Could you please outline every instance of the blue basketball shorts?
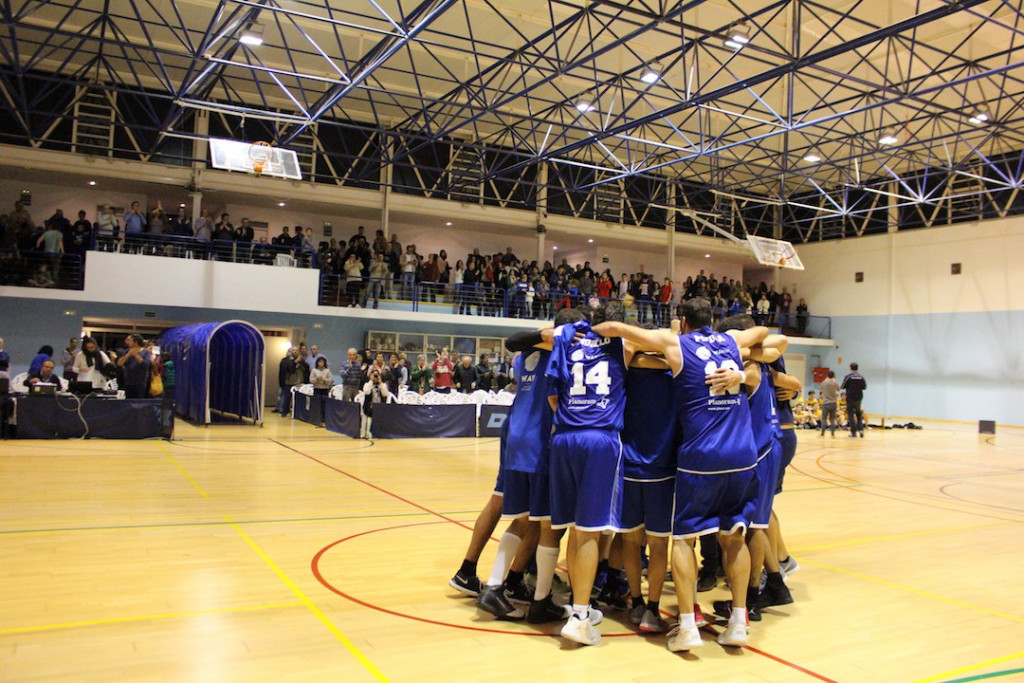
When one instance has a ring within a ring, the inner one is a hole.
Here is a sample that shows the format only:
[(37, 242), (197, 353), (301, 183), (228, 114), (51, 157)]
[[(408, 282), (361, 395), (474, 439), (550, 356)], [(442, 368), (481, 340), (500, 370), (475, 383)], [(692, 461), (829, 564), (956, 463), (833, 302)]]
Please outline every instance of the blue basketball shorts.
[(759, 460), (755, 470), (758, 482), (758, 493), (755, 512), (751, 521), (751, 528), (767, 528), (770, 521), (773, 501), (775, 494), (775, 485), (778, 481), (782, 454), (782, 443), (774, 438), (772, 446)]
[(503, 499), (502, 514), (507, 517), (527, 517), (532, 521), (550, 519), (550, 494), (549, 477), (547, 471), (534, 473), (514, 470), (504, 470), (505, 486)]
[(782, 446), (780, 464), (775, 491), (776, 495), (782, 492), (786, 470), (794, 458), (797, 448), (797, 437), (795, 429), (782, 429), (781, 448)]
[(679, 539), (689, 539), (720, 531), (728, 533), (749, 528), (756, 507), (758, 482), (754, 469), (750, 468), (736, 472), (705, 474), (677, 471), (675, 483), (675, 511), (673, 525), (673, 537)]
[(642, 527), (646, 529), (646, 533), (653, 536), (669, 536), (672, 532), (673, 501), (675, 488), (675, 475), (658, 479), (645, 479), (625, 478), (624, 483), (624, 496), (621, 519), (621, 531), (626, 532), (633, 531)]
[(551, 522), (553, 528), (575, 527), (583, 531), (619, 530), (623, 495), (623, 470), (622, 445), (617, 431), (593, 429), (556, 432), (552, 438), (550, 456)]

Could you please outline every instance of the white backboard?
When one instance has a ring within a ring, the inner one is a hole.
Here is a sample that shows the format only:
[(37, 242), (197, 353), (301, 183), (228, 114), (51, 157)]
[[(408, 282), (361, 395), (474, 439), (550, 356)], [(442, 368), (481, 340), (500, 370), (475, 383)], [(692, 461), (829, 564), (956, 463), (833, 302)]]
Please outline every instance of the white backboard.
[[(254, 163), (250, 152), (253, 147), (252, 143), (227, 139), (215, 138), (210, 138), (209, 143), (212, 166), (216, 169), (254, 173)], [(301, 180), (302, 176), (297, 156), (294, 151), (277, 147), (270, 147), (270, 158), (266, 161), (260, 174), (268, 176), (297, 180)]]

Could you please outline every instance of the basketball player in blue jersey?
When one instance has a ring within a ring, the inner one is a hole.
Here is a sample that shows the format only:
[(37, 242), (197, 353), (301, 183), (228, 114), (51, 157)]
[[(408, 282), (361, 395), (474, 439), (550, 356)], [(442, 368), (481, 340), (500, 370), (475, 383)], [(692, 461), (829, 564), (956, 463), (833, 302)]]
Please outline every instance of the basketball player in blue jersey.
[(574, 598), (571, 615), (561, 631), (563, 637), (585, 645), (596, 645), (600, 636), (591, 619), (590, 597), (599, 560), (599, 539), (602, 533), (615, 531), (619, 528), (623, 489), (622, 449), (619, 433), (623, 426), (626, 368), (630, 359), (621, 339), (604, 337), (593, 332), (588, 322), (580, 321), (554, 329), (553, 347), (546, 373), (554, 382), (558, 394), (552, 396), (555, 430), (551, 443), (550, 469), (552, 529), (569, 528), (569, 569)]
[[(528, 622), (539, 623), (563, 619), (566, 615), (563, 608), (554, 604), (550, 595), (562, 532), (553, 532), (550, 526), (549, 458), (548, 453), (552, 420), (552, 409), (548, 399), (550, 392), (550, 379), (544, 374), (550, 357), (551, 341), (545, 343), (543, 331), (516, 333), (505, 342), (509, 352), (519, 352), (514, 365), (514, 375), (517, 379), (517, 393), (505, 425), (507, 432), (503, 447), (502, 474), (504, 489), (502, 512), (504, 516), (514, 518), (509, 531), (499, 544), (499, 552), (487, 588), (477, 601), (477, 605), (500, 618), (511, 618), (508, 604), (502, 589), (511, 587), (513, 596), (519, 593), (514, 586), (502, 585), (502, 578), (509, 565), (499, 563), (508, 561), (512, 554), (516, 555), (515, 565), (525, 566), (537, 550), (538, 578), (533, 600), (529, 602)], [(563, 309), (556, 315), (555, 324), (570, 324), (584, 317), (578, 309)], [(517, 554), (511, 538), (506, 545), (506, 537), (514, 531), (520, 538), (541, 536), (540, 545), (523, 543)], [(553, 337), (552, 330), (547, 330), (547, 337)]]
[[(765, 569), (773, 590), (777, 590), (776, 581), (786, 590), (780, 574), (777, 559), (772, 553), (767, 533), (772, 514), (772, 505), (779, 476), (782, 448), (781, 437), (772, 372), (767, 363), (758, 361), (777, 359), (785, 349), (788, 342), (783, 336), (775, 341), (774, 348), (761, 351), (755, 358), (754, 353), (744, 361), (745, 378), (744, 383), (750, 409), (752, 426), (758, 459), (755, 471), (758, 481), (758, 496), (755, 510), (747, 536), (747, 544), (750, 555), (750, 582), (747, 593), (748, 617), (755, 622), (762, 618), (759, 610), (761, 597), (759, 586), (761, 571)], [(724, 319), (715, 329), (722, 331), (747, 329), (755, 325), (750, 315), (739, 315)], [(716, 601), (714, 605), (715, 613), (728, 618), (731, 614), (731, 601)], [(793, 601), (787, 591), (788, 600), (783, 605)]]
[(703, 645), (692, 608), (696, 585), (696, 566), (692, 543), (698, 537), (717, 532), (724, 556), (724, 564), (733, 596), (733, 608), (727, 627), (718, 637), (719, 644), (739, 647), (747, 642), (746, 590), (749, 579), (749, 555), (743, 538), (752, 518), (758, 487), (754, 472), (757, 458), (746, 395), (739, 392), (739, 386), (745, 378), (740, 348), (759, 346), (769, 332), (765, 327), (719, 334), (710, 329), (711, 309), (708, 300), (696, 297), (681, 305), (681, 336), (664, 330), (644, 330), (616, 323), (597, 325), (594, 332), (606, 337), (621, 337), (628, 341), (627, 352), (632, 348), (661, 353), (673, 372), (674, 404), (682, 438), (677, 454), (672, 562), (674, 582), (680, 608), (679, 623), (671, 632), (667, 645), (671, 651), (686, 651)]
[[(781, 432), (782, 451), (779, 476), (776, 488), (776, 495), (782, 492), (786, 469), (794, 458), (797, 447), (797, 438), (793, 413), (790, 401), (803, 389), (802, 382), (794, 376), (787, 374), (784, 356), (770, 363), (776, 390)], [(784, 541), (778, 516), (773, 509), (771, 524), (768, 533), (773, 552), (778, 559), (784, 577), (794, 573), (799, 570), (799, 565), (789, 554)], [(774, 601), (772, 604), (783, 604)]]
[[(630, 621), (644, 632), (654, 634), (668, 629), (659, 612), (661, 594), (668, 566), (668, 540), (671, 534), (676, 457), (676, 421), (672, 412), (672, 375), (663, 358), (644, 354), (635, 354), (626, 376), (626, 404), (622, 434), (624, 464), (624, 498), (621, 522), (626, 574), (631, 596)], [(646, 605), (640, 588), (642, 571), (640, 552), (645, 536), (649, 550), (648, 583), (648, 600)]]

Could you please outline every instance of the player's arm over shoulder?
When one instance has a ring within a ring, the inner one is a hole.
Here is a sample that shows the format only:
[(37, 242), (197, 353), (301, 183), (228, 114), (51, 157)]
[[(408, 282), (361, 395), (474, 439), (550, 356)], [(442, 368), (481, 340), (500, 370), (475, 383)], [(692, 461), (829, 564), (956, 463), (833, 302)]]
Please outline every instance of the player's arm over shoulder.
[(551, 350), (553, 346), (554, 334), (554, 328), (550, 326), (536, 330), (528, 330), (516, 333), (506, 339), (505, 346), (507, 350), (513, 353), (518, 352), (524, 352), (532, 348), (539, 348), (545, 350)]
[(743, 330), (729, 330), (725, 333), (732, 337), (740, 348), (746, 347), (753, 348), (762, 345), (762, 343), (768, 336), (770, 331), (769, 328), (762, 326), (756, 326)]
[(631, 368), (638, 368), (656, 370), (669, 370), (670, 366), (663, 356), (657, 355), (653, 355), (649, 353), (637, 353), (633, 355), (630, 365)]

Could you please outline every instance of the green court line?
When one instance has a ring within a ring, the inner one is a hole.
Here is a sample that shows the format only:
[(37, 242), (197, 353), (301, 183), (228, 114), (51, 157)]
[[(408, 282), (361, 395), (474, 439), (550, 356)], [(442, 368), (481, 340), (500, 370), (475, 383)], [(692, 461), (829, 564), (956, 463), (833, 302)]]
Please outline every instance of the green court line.
[(1013, 669), (993, 672), (960, 678), (947, 680), (943, 683), (965, 683), (987, 679), (1000, 677), (1024, 673), (1024, 668)]
[[(89, 527), (67, 527), (32, 529), (20, 529), (0, 531), (0, 536), (40, 533), (60, 533), (94, 531), (139, 529), (178, 528), (214, 526), (228, 526), (233, 523), (223, 521), (202, 522), (164, 523), (129, 525), (108, 525)], [(428, 513), (422, 512), (396, 514), (329, 517), (299, 518), (237, 521), (232, 524), (247, 525), (287, 523), (301, 523), (327, 521), (345, 521), (402, 518), (432, 516)], [(478, 514), (479, 510), (460, 511), (442, 512), (446, 515), (452, 516)]]

